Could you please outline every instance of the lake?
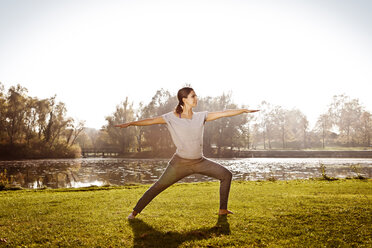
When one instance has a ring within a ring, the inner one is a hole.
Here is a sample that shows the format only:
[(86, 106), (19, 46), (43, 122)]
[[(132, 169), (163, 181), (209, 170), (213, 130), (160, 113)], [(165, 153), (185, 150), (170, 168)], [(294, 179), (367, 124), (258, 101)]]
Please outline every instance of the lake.
[[(30, 160), (8, 161), (0, 161), (0, 173), (7, 169), (7, 176), (14, 184), (27, 188), (38, 188), (47, 187), (52, 188), (83, 187), (93, 185), (101, 186), (106, 184), (121, 185), (137, 183), (140, 184), (151, 184), (157, 180), (165, 169), (169, 160), (167, 159), (137, 159), (115, 158), (81, 158), (79, 159), (50, 159)], [(322, 176), (321, 165), (324, 165), (326, 175), (339, 178), (353, 177), (359, 175), (366, 177), (371, 178), (372, 174), (372, 159), (316, 158), (247, 158), (225, 159), (211, 159), (221, 164), (230, 170), (233, 174), (233, 180), (265, 180), (272, 178), (279, 180), (307, 179)], [(195, 174), (178, 181), (185, 182), (218, 181), (217, 180), (203, 175)]]

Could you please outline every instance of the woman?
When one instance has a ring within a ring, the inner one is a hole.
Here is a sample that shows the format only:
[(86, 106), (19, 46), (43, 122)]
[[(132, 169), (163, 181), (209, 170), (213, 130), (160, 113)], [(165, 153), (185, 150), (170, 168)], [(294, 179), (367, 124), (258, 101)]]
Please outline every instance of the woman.
[(219, 112), (193, 112), (192, 110), (197, 104), (197, 97), (194, 90), (189, 87), (184, 87), (178, 91), (177, 95), (179, 102), (174, 112), (172, 111), (161, 116), (117, 125), (115, 127), (125, 128), (129, 126), (143, 126), (157, 124), (166, 124), (177, 149), (171, 160), (170, 160), (166, 169), (157, 182), (150, 187), (139, 200), (132, 212), (127, 219), (134, 219), (137, 214), (141, 212), (154, 197), (173, 184), (185, 177), (196, 173), (206, 175), (220, 180), (220, 203), (219, 216), (233, 213), (227, 209), (227, 205), (232, 176), (231, 172), (221, 165), (208, 159), (203, 156), (203, 138), (204, 122), (211, 121), (223, 117), (235, 116), (244, 113), (255, 112), (259, 110), (237, 109), (239, 110), (227, 110)]

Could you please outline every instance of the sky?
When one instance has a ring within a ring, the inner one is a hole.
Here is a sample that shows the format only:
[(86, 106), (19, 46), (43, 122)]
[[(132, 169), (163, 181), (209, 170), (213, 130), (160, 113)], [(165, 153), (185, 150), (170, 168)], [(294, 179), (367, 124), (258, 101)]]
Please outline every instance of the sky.
[(99, 128), (106, 123), (105, 117), (112, 114), (117, 106), (128, 97), (137, 106), (139, 102), (148, 103), (157, 90), (163, 88), (174, 94), (186, 84), (191, 84), (199, 97), (216, 96), (230, 92), (235, 103), (254, 109), (263, 101), (289, 109), (298, 108), (307, 116), (312, 127), (321, 113), (325, 112), (334, 95), (344, 94), (358, 99), (367, 110), (372, 111), (372, 1), (366, 0), (232, 0), (224, 1), (188, 0), (150, 1), (134, 0), (0, 0), (0, 81), (6, 89), (13, 85), (20, 84), (28, 89), (28, 95), (46, 99), (57, 94), (57, 100), (65, 103), (68, 111), (67, 115), (77, 120), (85, 120), (87, 127)]

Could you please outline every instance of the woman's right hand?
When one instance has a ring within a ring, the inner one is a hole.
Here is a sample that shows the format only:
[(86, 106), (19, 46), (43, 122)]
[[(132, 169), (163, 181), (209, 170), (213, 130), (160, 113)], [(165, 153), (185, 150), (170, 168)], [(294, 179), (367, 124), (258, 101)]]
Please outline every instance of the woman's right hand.
[(131, 123), (129, 122), (127, 123), (120, 124), (113, 126), (116, 127), (125, 128), (131, 125)]

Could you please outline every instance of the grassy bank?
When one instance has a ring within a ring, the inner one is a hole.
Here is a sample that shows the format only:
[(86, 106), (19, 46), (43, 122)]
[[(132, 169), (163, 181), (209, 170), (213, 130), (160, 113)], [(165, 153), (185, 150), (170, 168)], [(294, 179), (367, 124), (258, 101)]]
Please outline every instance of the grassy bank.
[(224, 218), (218, 218), (219, 182), (176, 184), (167, 189), (151, 202), (134, 221), (128, 221), (126, 217), (139, 198), (150, 185), (140, 185), (116, 187), (97, 187), (76, 189), (0, 191), (0, 247), (45, 247), (49, 246), (78, 247), (251, 247), (286, 247), (290, 246), (325, 247), (351, 246), (358, 247), (371, 247), (372, 209), (372, 180), (358, 180), (352, 179), (331, 181), (311, 180), (248, 182), (233, 181), (230, 194), (229, 207), (235, 214)]

